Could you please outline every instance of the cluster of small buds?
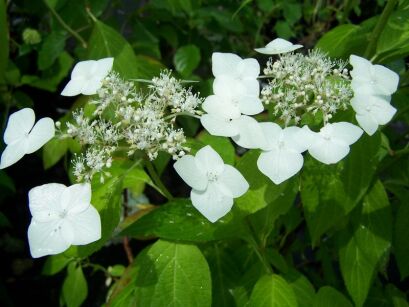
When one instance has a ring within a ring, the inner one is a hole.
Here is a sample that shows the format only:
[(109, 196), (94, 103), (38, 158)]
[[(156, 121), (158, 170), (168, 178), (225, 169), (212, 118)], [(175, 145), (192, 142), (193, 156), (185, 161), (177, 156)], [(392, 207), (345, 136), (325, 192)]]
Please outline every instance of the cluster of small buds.
[(339, 109), (346, 110), (353, 95), (350, 85), (349, 71), (345, 68), (348, 63), (341, 61), (334, 61), (318, 50), (312, 50), (306, 55), (298, 53), (289, 53), (281, 55), (277, 61), (269, 60), (263, 74), (271, 78), (266, 86), (262, 88), (261, 95), (262, 101), (266, 104), (274, 104), (274, 115), (279, 117), (287, 125), (291, 122), (298, 124), (301, 119), (301, 115), (308, 112), (314, 115), (319, 111), (322, 115), (324, 123), (328, 122)]
[(103, 170), (111, 166), (114, 153), (118, 148), (118, 144), (131, 156), (137, 151), (144, 151), (151, 160), (155, 160), (161, 150), (171, 155), (175, 160), (183, 156), (190, 149), (184, 146), (186, 139), (183, 130), (175, 128), (175, 117), (179, 114), (189, 114), (195, 117), (200, 111), (196, 110), (203, 101), (197, 94), (193, 94), (191, 89), (185, 89), (180, 81), (171, 76), (169, 71), (163, 72), (148, 85), (148, 94), (144, 96), (137, 92), (133, 83), (120, 78), (118, 74), (111, 72), (103, 81), (103, 86), (97, 91), (98, 96), (90, 102), (97, 106), (92, 118), (85, 116), (83, 108), (73, 113), (73, 122), (67, 122), (65, 131), (63, 133), (59, 122), (57, 128), (61, 137), (69, 137), (76, 138), (80, 144), (87, 146), (83, 153), (76, 156), (73, 162), (74, 166), (74, 174), (78, 181), (90, 181), (95, 174), (100, 174), (102, 182), (109, 173)]

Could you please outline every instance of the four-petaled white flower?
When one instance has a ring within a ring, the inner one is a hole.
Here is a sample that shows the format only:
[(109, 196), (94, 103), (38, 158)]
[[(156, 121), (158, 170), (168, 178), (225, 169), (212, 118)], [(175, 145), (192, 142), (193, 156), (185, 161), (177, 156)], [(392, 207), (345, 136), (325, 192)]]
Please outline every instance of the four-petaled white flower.
[(351, 86), (354, 92), (354, 96), (351, 101), (351, 105), (356, 113), (356, 119), (360, 125), (368, 135), (373, 135), (376, 131), (379, 125), (385, 125), (390, 121), (396, 112), (396, 109), (390, 104), (391, 96), (397, 89), (399, 81), (399, 75), (385, 67), (380, 65), (374, 65), (369, 61), (356, 55), (350, 55), (350, 62), (353, 67), (351, 73), (352, 79)]
[(260, 123), (266, 138), (266, 145), (261, 148), (263, 151), (260, 155), (257, 164), (260, 171), (272, 180), (275, 184), (279, 184), (296, 174), (303, 167), (303, 157), (301, 153), (307, 150), (308, 146), (306, 139), (307, 132), (303, 129), (293, 126), (282, 129), (279, 125), (270, 122), (268, 123)]
[(190, 196), (194, 207), (211, 222), (215, 222), (229, 212), (233, 205), (233, 199), (241, 196), (248, 190), (249, 184), (237, 169), (229, 165), (225, 164), (219, 154), (208, 145), (199, 150), (195, 156), (189, 155), (185, 155), (174, 164), (174, 168), (186, 183), (192, 188)]
[(306, 125), (302, 128), (309, 132), (305, 137), (305, 140), (308, 145), (308, 151), (314, 158), (323, 163), (328, 164), (333, 164), (338, 162), (348, 154), (350, 150), (350, 145), (356, 142), (361, 136), (363, 132), (359, 127), (347, 122), (339, 122), (335, 123), (328, 123), (323, 127), (322, 127), (318, 133), (311, 131)]
[(271, 55), (275, 54), (279, 54), (291, 52), (295, 50), (299, 49), (303, 47), (303, 45), (297, 44), (295, 44), (295, 45), (288, 41), (280, 38), (276, 38), (265, 46), (266, 47), (260, 48), (256, 48), (255, 51), (259, 52), (259, 53)]
[(34, 126), (35, 120), (35, 114), (33, 110), (29, 108), (25, 108), (10, 115), (4, 135), (4, 141), (7, 146), (1, 156), (0, 169), (3, 169), (15, 163), (22, 158), (25, 154), (29, 154), (35, 152), (51, 139), (54, 137), (55, 131), (54, 123), (52, 119), (47, 117), (40, 119)]
[(397, 110), (389, 103), (390, 96), (367, 95), (367, 94), (360, 92), (354, 94), (354, 96), (351, 101), (351, 105), (356, 113), (356, 118), (359, 124), (365, 131), (368, 135), (372, 135), (376, 132), (379, 125), (384, 125), (388, 123), (393, 117)]
[(61, 253), (67, 249), (72, 245), (84, 245), (100, 239), (101, 235), (101, 223), (98, 211), (90, 204), (91, 198), (91, 188), (90, 184), (76, 184), (66, 188), (65, 184), (51, 183), (40, 186), (34, 188), (29, 191), (29, 207), (32, 215), (32, 219), (28, 231), (28, 237), (31, 255), (35, 258)]
[(76, 64), (71, 74), (71, 79), (62, 91), (61, 95), (66, 96), (75, 96), (81, 94), (87, 95), (91, 95), (96, 94), (98, 89), (102, 86), (102, 81), (108, 74), (112, 68), (113, 62), (113, 58), (104, 58), (96, 61), (94, 60), (89, 60), (80, 62)]

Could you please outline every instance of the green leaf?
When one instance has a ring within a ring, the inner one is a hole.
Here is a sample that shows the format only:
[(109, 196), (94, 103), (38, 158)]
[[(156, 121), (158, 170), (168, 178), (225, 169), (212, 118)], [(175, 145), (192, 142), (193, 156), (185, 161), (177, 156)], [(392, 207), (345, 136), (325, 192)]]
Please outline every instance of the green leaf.
[(176, 199), (148, 213), (123, 230), (121, 235), (125, 235), (135, 237), (139, 239), (149, 238), (153, 236), (166, 239), (199, 242), (218, 240), (230, 238), (244, 237), (246, 229), (238, 215), (231, 212), (216, 222), (212, 223), (202, 216), (192, 205), (190, 200), (184, 199)]
[(270, 179), (260, 172), (257, 166), (257, 161), (259, 154), (259, 150), (249, 150), (238, 162), (236, 167), (248, 181), (250, 188), (244, 195), (236, 199), (237, 208), (244, 214), (251, 214), (265, 207), (269, 204), (278, 199), (285, 190), (288, 183), (287, 181), (279, 185), (272, 183)]
[(341, 232), (342, 239), (339, 252), (341, 271), (346, 287), (356, 306), (362, 306), (368, 294), (372, 280), (383, 257), (387, 255), (391, 246), (392, 226), (391, 210), (387, 195), (381, 182), (377, 181), (368, 193), (363, 201), (362, 206), (352, 218), (352, 232), (348, 233), (348, 229)]
[(54, 138), (44, 145), (43, 150), (43, 164), (45, 169), (47, 169), (53, 166), (64, 156), (68, 149), (68, 139), (64, 139)]
[(198, 47), (194, 45), (186, 45), (179, 48), (174, 55), (173, 62), (177, 71), (184, 77), (190, 76), (195, 68), (199, 65), (201, 57), (200, 55), (200, 51)]
[(388, 284), (386, 287), (386, 291), (392, 302), (394, 307), (408, 307), (409, 305), (408, 301), (407, 300), (406, 295), (405, 293), (401, 291), (392, 284)]
[(350, 154), (342, 161), (335, 165), (325, 165), (309, 157), (305, 161), (302, 174), (301, 193), (301, 197), (308, 228), (313, 244), (316, 244), (321, 235), (339, 223), (359, 202), (365, 194), (371, 181), (379, 160), (377, 156), (381, 142), (380, 134), (378, 133), (370, 137), (366, 135), (362, 136), (358, 142), (352, 145)]
[(358, 54), (362, 54), (365, 49), (366, 45), (366, 41), (367, 33), (361, 26), (349, 24), (344, 24), (336, 27), (329, 31), (321, 37), (315, 47), (316, 49), (320, 49), (325, 52), (331, 57), (342, 58), (347, 58), (351, 53)]
[(315, 290), (313, 286), (309, 280), (302, 274), (295, 270), (291, 270), (283, 276), (283, 277), (291, 287), (295, 295), (299, 307), (311, 307), (315, 296)]
[(329, 306), (334, 307), (352, 307), (352, 304), (350, 302), (342, 293), (335, 289), (329, 286), (325, 286), (321, 288), (320, 288), (314, 299), (313, 307), (325, 307)]
[(71, 262), (72, 258), (67, 257), (63, 254), (57, 254), (59, 255), (54, 255), (47, 257), (46, 262), (45, 262), (42, 270), (42, 274), (45, 275), (54, 275), (61, 271), (63, 269)]
[(48, 35), (44, 40), (39, 51), (38, 55), (38, 59), (37, 63), (39, 70), (44, 70), (49, 68), (57, 59), (60, 54), (64, 51), (65, 43), (67, 37), (65, 32), (61, 31), (55, 31)]
[(281, 276), (273, 274), (274, 275), (266, 275), (259, 279), (254, 288), (250, 298), (249, 304), (250, 306), (265, 307), (294, 307), (298, 306), (296, 298), (294, 292), (291, 287)]
[(114, 299), (110, 306), (126, 306), (131, 305), (145, 306), (202, 307), (211, 306), (211, 281), (209, 268), (205, 258), (196, 246), (159, 240), (151, 246), (142, 251), (138, 256), (134, 262), (134, 274), (131, 281), (123, 291), (128, 295)]
[(409, 239), (409, 229), (408, 225), (409, 217), (409, 207), (408, 200), (409, 194), (405, 189), (399, 196), (400, 201), (398, 209), (396, 215), (396, 219), (394, 227), (394, 248), (396, 260), (400, 271), (401, 279), (403, 279), (409, 276)]
[(9, 45), (8, 38), (7, 16), (6, 9), (6, 0), (0, 0), (0, 30), (1, 28), (0, 35), (0, 46), (2, 46), (0, 49), (0, 84), (4, 83), (5, 81), (5, 74), (8, 64)]
[(121, 77), (126, 79), (133, 78), (149, 78), (158, 73), (161, 66), (159, 62), (148, 57), (136, 57), (132, 48), (128, 42), (124, 39), (122, 35), (112, 28), (99, 21), (96, 21), (93, 28), (89, 42), (88, 59), (100, 59), (106, 57), (114, 57), (114, 62), (113, 69), (119, 73)]
[(71, 263), (68, 267), (67, 272), (67, 276), (64, 281), (62, 289), (62, 294), (64, 301), (68, 307), (79, 307), (83, 303), (86, 298), (88, 293), (88, 289), (86, 280), (83, 273), (82, 268), (75, 263)]

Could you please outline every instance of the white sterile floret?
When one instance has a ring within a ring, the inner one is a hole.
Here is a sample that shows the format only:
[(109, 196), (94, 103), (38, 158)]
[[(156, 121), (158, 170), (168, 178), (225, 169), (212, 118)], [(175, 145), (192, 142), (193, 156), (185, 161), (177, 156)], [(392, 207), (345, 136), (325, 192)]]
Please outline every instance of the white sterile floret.
[(386, 96), (370, 95), (363, 93), (356, 93), (352, 99), (351, 104), (353, 108), (356, 113), (356, 118), (359, 124), (365, 131), (369, 135), (373, 135), (376, 131), (379, 125), (384, 125), (388, 123), (393, 117), (397, 110), (389, 102), (391, 96)]
[(293, 176), (301, 169), (304, 161), (301, 153), (307, 150), (308, 146), (306, 139), (306, 131), (298, 127), (293, 126), (282, 129), (279, 125), (269, 122), (271, 123), (260, 123), (264, 133), (267, 142), (265, 147), (260, 148), (263, 150), (257, 162), (258, 167), (260, 171), (272, 180), (275, 184), (279, 184)]
[(260, 72), (260, 67), (258, 62), (254, 58), (243, 59), (236, 55), (231, 53), (223, 53), (215, 52), (212, 56), (212, 71), (215, 78), (213, 85), (214, 94), (219, 95), (223, 95), (224, 92), (229, 91), (238, 97), (246, 95), (259, 97), (259, 83), (257, 79)]
[(239, 171), (233, 167), (224, 163), (220, 155), (208, 145), (199, 150), (195, 156), (189, 155), (185, 155), (174, 164), (175, 170), (190, 187), (192, 187), (191, 196), (192, 203), (195, 208), (211, 222), (215, 222), (229, 212), (233, 205), (233, 199), (241, 196), (248, 190), (249, 184)]
[(353, 67), (353, 69), (350, 73), (352, 77), (351, 85), (355, 93), (363, 90), (371, 94), (386, 95), (392, 95), (396, 91), (399, 82), (399, 78), (398, 74), (387, 68), (383, 66), (379, 65), (374, 65), (369, 61), (364, 58), (354, 55), (350, 55), (350, 63)]
[(322, 127), (318, 133), (311, 131), (306, 125), (302, 128), (310, 132), (306, 137), (307, 143), (309, 143), (308, 151), (314, 158), (323, 163), (328, 164), (333, 164), (338, 162), (348, 154), (350, 150), (350, 145), (356, 142), (361, 136), (363, 132), (359, 127), (347, 122), (339, 122), (335, 123), (329, 123)]
[(295, 45), (288, 41), (280, 38), (277, 38), (272, 41), (262, 48), (258, 48), (254, 49), (256, 51), (263, 54), (267, 54), (269, 55), (286, 53), (294, 51), (303, 47), (303, 45), (297, 44), (295, 44)]
[(29, 193), (29, 207), (32, 215), (32, 219), (28, 231), (28, 237), (30, 250), (32, 257), (36, 258), (48, 255), (57, 254), (63, 252), (72, 245), (85, 245), (100, 239), (101, 235), (101, 223), (98, 211), (90, 204), (91, 198), (91, 188), (90, 184), (77, 184), (67, 187), (65, 185), (56, 183), (50, 183), (31, 189)]
[(93, 95), (97, 93), (97, 90), (101, 88), (103, 79), (106, 77), (112, 68), (113, 62), (113, 58), (104, 58), (96, 61), (94, 60), (83, 61), (76, 64), (71, 74), (71, 79), (62, 91), (61, 95), (66, 96), (75, 96), (80, 94), (89, 95)]
[(40, 119), (34, 126), (35, 120), (35, 114), (33, 110), (29, 108), (25, 108), (10, 115), (4, 135), (4, 141), (7, 146), (1, 156), (0, 169), (3, 169), (15, 163), (22, 158), (25, 154), (29, 154), (35, 152), (51, 139), (54, 137), (55, 131), (54, 123), (52, 119), (47, 117)]
[(200, 119), (203, 126), (210, 134), (217, 136), (231, 137), (233, 141), (241, 147), (250, 149), (253, 148), (259, 148), (265, 145), (265, 140), (263, 132), (258, 122), (252, 117), (244, 115), (239, 115), (238, 117), (228, 118), (217, 115), (212, 113), (202, 115)]

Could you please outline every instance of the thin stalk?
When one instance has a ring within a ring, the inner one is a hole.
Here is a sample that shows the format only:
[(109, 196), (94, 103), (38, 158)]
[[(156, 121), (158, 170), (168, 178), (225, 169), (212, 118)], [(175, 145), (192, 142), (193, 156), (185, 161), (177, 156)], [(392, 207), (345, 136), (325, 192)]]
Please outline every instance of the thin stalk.
[(59, 14), (55, 11), (53, 7), (49, 5), (47, 1), (44, 1), (45, 4), (53, 15), (65, 30), (66, 30), (81, 43), (82, 47), (86, 49), (87, 48), (87, 44), (85, 40), (63, 20)]
[(394, 8), (398, 1), (399, 0), (388, 0), (388, 1), (382, 12), (382, 13), (369, 39), (369, 43), (366, 49), (364, 56), (366, 58), (370, 58), (374, 55), (376, 48), (378, 40), (389, 18), (392, 13)]
[(163, 118), (166, 120), (166, 119), (170, 119), (174, 118), (178, 116), (184, 116), (182, 115), (187, 116), (193, 117), (199, 119), (200, 119), (200, 116), (187, 112), (178, 112), (180, 113), (175, 113), (167, 116)]
[(146, 159), (146, 163), (145, 164), (147, 168), (149, 174), (155, 184), (162, 192), (165, 197), (169, 200), (173, 200), (174, 197), (172, 195), (165, 186), (161, 180), (160, 177), (156, 171), (155, 168), (149, 159)]

